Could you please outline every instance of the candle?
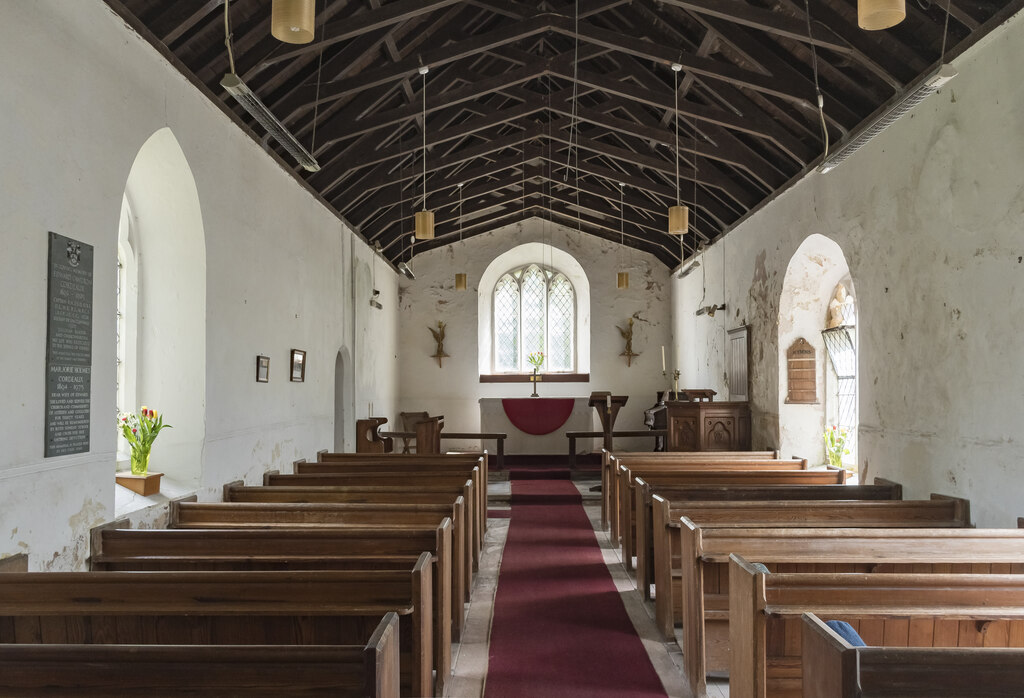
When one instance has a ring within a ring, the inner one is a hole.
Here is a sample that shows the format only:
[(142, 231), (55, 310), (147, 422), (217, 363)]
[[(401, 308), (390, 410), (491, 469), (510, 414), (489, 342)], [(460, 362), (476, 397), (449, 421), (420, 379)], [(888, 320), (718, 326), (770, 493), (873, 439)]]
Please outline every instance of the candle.
[(666, 367), (665, 348), (663, 344), (661, 347), (662, 371), (664, 372), (666, 371)]
[(608, 409), (609, 411), (611, 407), (611, 396), (607, 394), (606, 399), (606, 405)]

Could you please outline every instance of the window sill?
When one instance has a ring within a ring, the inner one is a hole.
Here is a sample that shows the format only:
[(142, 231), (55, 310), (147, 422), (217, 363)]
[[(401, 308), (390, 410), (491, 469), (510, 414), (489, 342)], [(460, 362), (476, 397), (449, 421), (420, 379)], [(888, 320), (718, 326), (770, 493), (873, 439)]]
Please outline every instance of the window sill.
[[(590, 377), (589, 373), (540, 373), (539, 376), (542, 383), (554, 383), (558, 382), (571, 383), (585, 383), (590, 381)], [(479, 383), (531, 383), (532, 373), (524, 373), (522, 374), (481, 374), (479, 378)]]
[(115, 520), (149, 509), (160, 507), (166, 508), (168, 502), (175, 499), (196, 494), (195, 486), (170, 478), (165, 474), (161, 481), (161, 488), (159, 492), (148, 497), (137, 494), (120, 485), (115, 485)]

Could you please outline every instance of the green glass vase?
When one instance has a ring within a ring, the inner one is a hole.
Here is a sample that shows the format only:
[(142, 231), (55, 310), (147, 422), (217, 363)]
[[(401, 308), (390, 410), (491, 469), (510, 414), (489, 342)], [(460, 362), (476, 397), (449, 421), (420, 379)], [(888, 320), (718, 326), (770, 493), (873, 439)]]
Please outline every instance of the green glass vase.
[(148, 471), (148, 464), (150, 453), (141, 449), (133, 449), (131, 453), (131, 457), (130, 461), (131, 465), (131, 473), (134, 475), (146, 475)]

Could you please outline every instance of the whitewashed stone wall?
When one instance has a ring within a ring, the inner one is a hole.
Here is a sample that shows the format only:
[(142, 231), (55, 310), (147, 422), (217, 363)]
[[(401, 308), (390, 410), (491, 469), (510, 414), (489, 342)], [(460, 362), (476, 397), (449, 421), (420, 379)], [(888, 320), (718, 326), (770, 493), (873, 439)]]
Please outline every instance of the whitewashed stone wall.
[[(529, 383), (480, 384), (478, 362), (478, 283), (484, 271), (494, 258), (524, 243), (543, 242), (572, 255), (584, 267), (590, 286), (590, 381), (586, 383), (540, 383), (540, 396), (585, 397), (597, 389), (630, 396), (629, 402), (619, 414), (616, 429), (642, 429), (643, 410), (654, 403), (657, 391), (663, 388), (660, 346), (671, 347), (670, 304), (667, 268), (650, 255), (634, 251), (631, 256), (618, 245), (534, 218), (485, 233), (447, 247), (416, 255), (411, 264), (417, 279), (401, 279), (401, 368), (401, 409), (443, 414), (448, 431), (477, 431), (480, 427), (480, 397), (526, 397), (533, 391)], [(452, 356), (440, 367), (433, 357), (435, 344), (427, 328), (439, 321), (447, 322), (445, 351)], [(625, 327), (630, 317), (634, 317), (633, 351), (639, 353), (629, 368), (621, 354), (625, 346), (616, 326)], [(616, 288), (616, 273), (624, 262), (630, 267), (630, 289), (621, 291)], [(468, 273), (469, 289), (463, 292), (454, 291), (454, 275), (458, 270)], [(651, 439), (622, 442), (625, 447), (651, 448)], [(548, 258), (533, 260), (548, 263)]]
[(1017, 15), (955, 61), (959, 76), (829, 174), (811, 173), (703, 254), (709, 292), (723, 293), (722, 261), (725, 257), (724, 299), (729, 305), (728, 320), (692, 318), (702, 290), (699, 272), (673, 283), (673, 319), (686, 383), (707, 383), (720, 390), (725, 386), (725, 366), (720, 337), (726, 326), (750, 323), (755, 445), (779, 443), (779, 355), (778, 336), (780, 297), (787, 266), (803, 240), (816, 232), (837, 242), (846, 256), (857, 295), (860, 342), (860, 467), (869, 479), (881, 475), (904, 483), (907, 497), (921, 498), (933, 491), (970, 497), (978, 525), (1013, 526), (1020, 512), (1019, 485), (1024, 478), (1020, 417), (1024, 401), (1024, 111), (1024, 86), (1018, 73), (1024, 62), (1024, 17)]
[[(202, 344), (205, 355), (205, 420), (198, 492), (201, 499), (219, 499), (222, 483), (239, 478), (255, 484), (267, 469), (288, 469), (293, 460), (334, 444), (335, 358), (342, 348), (351, 355), (347, 413), (355, 414), (355, 405), (374, 401), (376, 411), (393, 415), (397, 406), (397, 278), (378, 263), (375, 276), (385, 310), (369, 312), (372, 252), (157, 53), (98, 0), (5, 2), (0, 11), (0, 129), (5, 135), (0, 152), (0, 288), (0, 366), (0, 557), (28, 551), (32, 569), (81, 569), (88, 554), (88, 529), (113, 518), (115, 497), (114, 365), (115, 249), (122, 196), (136, 154), (151, 135), (166, 127), (175, 135), (195, 179), (205, 235), (206, 315), (194, 318), (196, 332), (174, 340)], [(55, 231), (95, 246), (91, 434), (90, 453), (43, 459), (47, 231)], [(286, 368), (291, 347), (307, 351), (306, 383), (289, 383)], [(255, 355), (271, 356), (271, 382), (255, 384)], [(141, 523), (159, 521), (163, 508), (134, 514)], [(198, 281), (184, 273), (181, 285)]]

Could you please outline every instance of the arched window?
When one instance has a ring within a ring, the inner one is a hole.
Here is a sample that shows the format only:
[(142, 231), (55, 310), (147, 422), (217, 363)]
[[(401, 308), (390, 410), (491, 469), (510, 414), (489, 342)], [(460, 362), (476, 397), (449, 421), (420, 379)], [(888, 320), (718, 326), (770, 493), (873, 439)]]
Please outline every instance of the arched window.
[(514, 373), (528, 371), (527, 355), (542, 351), (545, 355), (544, 371), (548, 372), (572, 372), (576, 370), (576, 296), (572, 284), (563, 273), (534, 264), (530, 264), (502, 275), (495, 284), (493, 295), (493, 372), (498, 373)]
[[(116, 395), (117, 411), (135, 411), (137, 353), (138, 301), (138, 268), (135, 250), (135, 237), (133, 227), (133, 215), (127, 196), (123, 198), (119, 224), (117, 250), (116, 305), (117, 320), (116, 327)], [(131, 454), (126, 440), (120, 435), (118, 439), (117, 461), (126, 469)]]

